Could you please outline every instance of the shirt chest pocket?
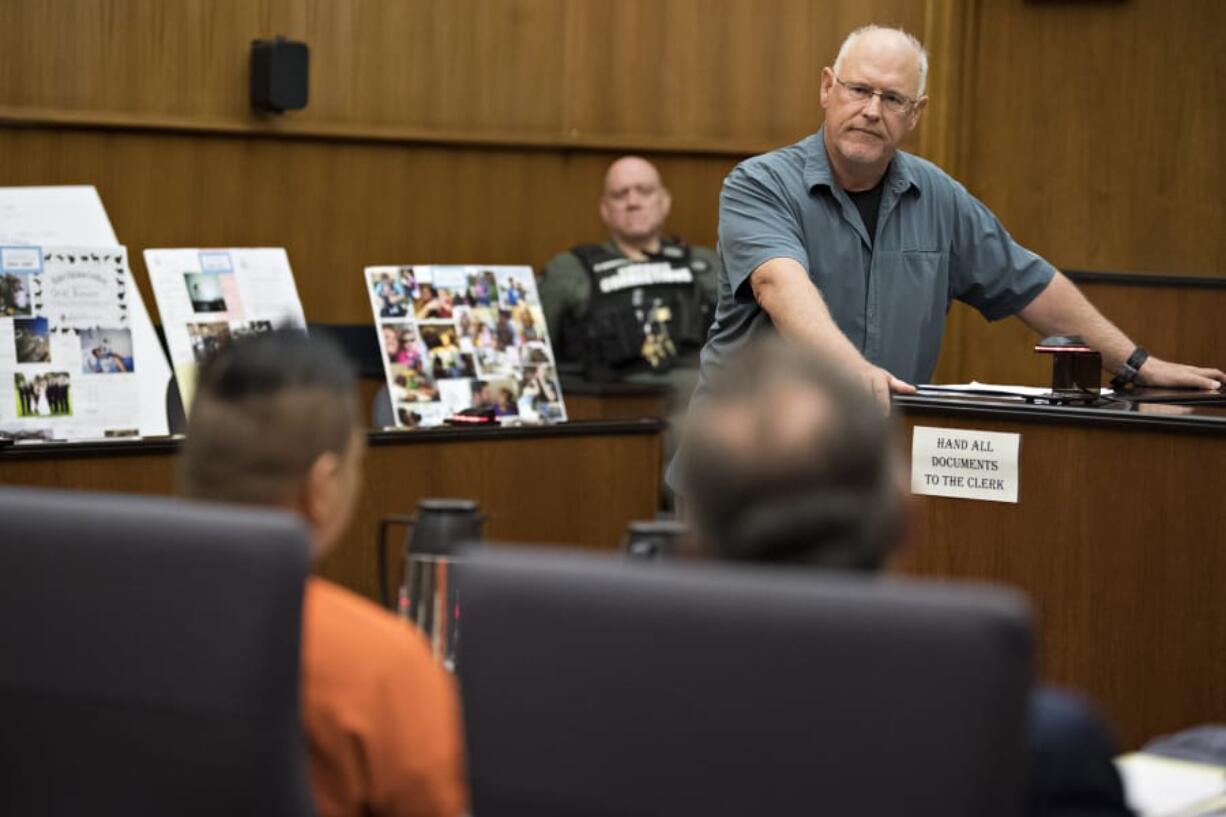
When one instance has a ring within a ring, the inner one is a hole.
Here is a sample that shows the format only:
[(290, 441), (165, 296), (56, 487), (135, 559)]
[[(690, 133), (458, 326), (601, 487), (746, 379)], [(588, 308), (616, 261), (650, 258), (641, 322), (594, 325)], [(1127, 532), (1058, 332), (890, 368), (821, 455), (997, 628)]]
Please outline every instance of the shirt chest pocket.
[(949, 251), (933, 250), (900, 250), (896, 255), (897, 274), (904, 286), (917, 288), (919, 292), (929, 293), (937, 289), (944, 295), (948, 292)]
[(948, 306), (950, 257), (949, 251), (935, 250), (931, 251), (907, 249), (891, 252), (880, 257), (877, 277), (879, 297), (887, 311), (891, 307), (921, 321), (936, 315), (943, 315)]

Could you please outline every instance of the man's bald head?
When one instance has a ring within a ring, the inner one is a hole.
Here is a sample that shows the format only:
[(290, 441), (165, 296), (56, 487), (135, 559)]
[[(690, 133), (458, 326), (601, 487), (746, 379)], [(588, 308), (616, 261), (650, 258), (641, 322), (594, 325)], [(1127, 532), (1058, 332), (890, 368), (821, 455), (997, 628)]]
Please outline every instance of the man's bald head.
[(606, 171), (604, 191), (606, 195), (618, 189), (628, 183), (636, 183), (642, 181), (648, 181), (657, 185), (661, 185), (661, 179), (657, 168), (648, 160), (640, 156), (628, 155), (615, 160)]
[(663, 228), (671, 207), (671, 198), (661, 179), (659, 172), (652, 163), (639, 156), (625, 156), (613, 162), (607, 170), (600, 205), (600, 214), (612, 237), (623, 249), (656, 251)]
[(904, 536), (905, 494), (899, 477), (892, 430), (870, 398), (839, 371), (803, 350), (773, 341), (746, 350), (712, 377), (704, 398), (691, 408), (682, 448), (682, 484), (689, 519), (704, 550), (717, 558), (752, 562), (801, 563), (834, 568), (878, 570)]

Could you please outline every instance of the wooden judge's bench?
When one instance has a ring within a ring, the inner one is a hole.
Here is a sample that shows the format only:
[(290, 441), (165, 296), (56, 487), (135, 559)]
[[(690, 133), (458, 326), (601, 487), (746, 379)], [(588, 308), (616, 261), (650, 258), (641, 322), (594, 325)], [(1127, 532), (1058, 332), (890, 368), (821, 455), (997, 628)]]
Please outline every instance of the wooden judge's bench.
[(1045, 682), (1070, 686), (1087, 694), (1102, 709), (1124, 747), (1134, 747), (1155, 736), (1203, 722), (1226, 720), (1226, 627), (1226, 503), (1222, 500), (1226, 462), (1226, 405), (1115, 404), (1100, 408), (1027, 405), (1000, 400), (917, 398), (897, 399), (905, 447), (910, 451), (911, 429), (918, 426), (1020, 433), (1018, 502), (1014, 504), (927, 496), (915, 497), (918, 518), (914, 537), (901, 556), (901, 567), (911, 574), (981, 579), (1020, 587), (1032, 597), (1040, 630), (1040, 676)]

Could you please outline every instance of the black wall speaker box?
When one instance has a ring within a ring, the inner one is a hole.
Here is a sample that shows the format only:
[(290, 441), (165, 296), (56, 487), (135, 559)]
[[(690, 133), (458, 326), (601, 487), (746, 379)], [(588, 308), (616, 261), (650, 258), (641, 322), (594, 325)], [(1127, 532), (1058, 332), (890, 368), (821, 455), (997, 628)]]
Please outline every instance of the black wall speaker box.
[(278, 38), (271, 40), (256, 40), (252, 42), (251, 61), (251, 105), (257, 110), (280, 113), (289, 110), (305, 109), (308, 99), (309, 52), (307, 43)]

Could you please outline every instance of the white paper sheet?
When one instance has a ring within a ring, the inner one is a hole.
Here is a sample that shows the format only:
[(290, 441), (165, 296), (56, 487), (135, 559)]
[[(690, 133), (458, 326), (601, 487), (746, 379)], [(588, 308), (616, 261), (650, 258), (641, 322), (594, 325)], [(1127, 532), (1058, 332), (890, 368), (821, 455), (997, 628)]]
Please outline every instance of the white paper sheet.
[[(971, 394), (1021, 398), (1041, 396), (1052, 393), (1051, 387), (1039, 387), (1015, 385), (984, 384), (976, 381), (964, 384), (922, 384), (916, 387), (922, 396), (926, 393), (937, 394)], [(1113, 389), (1103, 388), (1099, 391), (1104, 396), (1114, 394)]]
[(1220, 809), (1226, 809), (1226, 770), (1222, 767), (1177, 760), (1140, 752), (1123, 755), (1115, 761), (1123, 780), (1128, 805), (1141, 817), (1191, 817), (1202, 814), (1221, 813)]
[[(92, 186), (0, 187), (0, 244), (19, 245), (98, 247), (116, 248), (119, 243), (96, 189)], [(139, 429), (142, 436), (157, 436), (169, 433), (165, 409), (165, 395), (172, 374), (129, 266), (125, 283), (128, 294), (130, 327), (136, 356), (142, 361), (137, 373), (140, 406)]]
[(914, 426), (912, 433), (912, 463), (911, 488), (913, 493), (937, 496), (1014, 503), (1018, 502), (1020, 434), (966, 429)]
[(233, 338), (287, 326), (306, 328), (305, 318), (286, 252), (283, 248), (234, 248), (212, 249), (187, 248), (183, 249), (147, 249), (144, 255), (184, 406), (189, 408), (193, 397), (197, 367), (205, 358)]

